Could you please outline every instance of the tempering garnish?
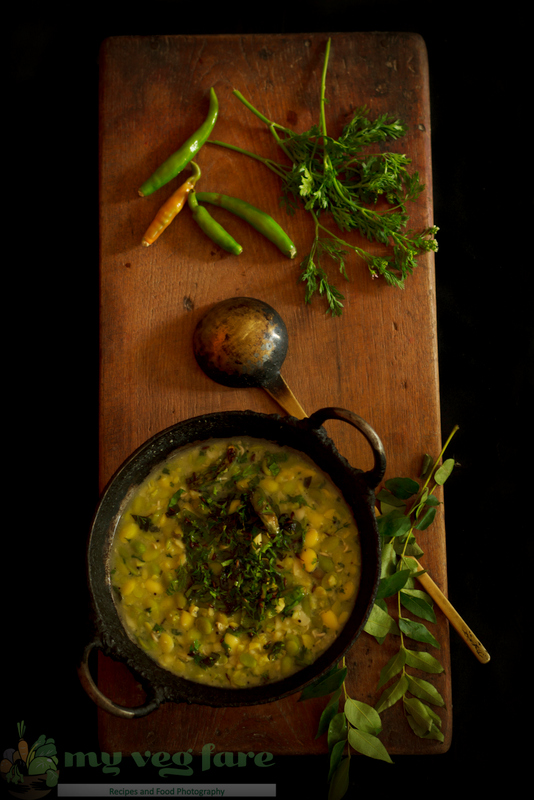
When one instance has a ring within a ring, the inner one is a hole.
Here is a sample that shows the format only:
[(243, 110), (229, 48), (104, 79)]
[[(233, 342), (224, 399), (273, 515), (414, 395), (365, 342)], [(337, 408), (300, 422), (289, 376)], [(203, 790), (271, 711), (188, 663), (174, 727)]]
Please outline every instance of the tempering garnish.
[(114, 539), (111, 579), (120, 616), (133, 639), (164, 668), (191, 680), (229, 688), (240, 688), (277, 681), (314, 662), (336, 638), (350, 616), (358, 591), (361, 565), (359, 535), (349, 507), (329, 478), (301, 453), (259, 440), (244, 437), (230, 440), (216, 440), (182, 450), (153, 472), (138, 490), (120, 519)]

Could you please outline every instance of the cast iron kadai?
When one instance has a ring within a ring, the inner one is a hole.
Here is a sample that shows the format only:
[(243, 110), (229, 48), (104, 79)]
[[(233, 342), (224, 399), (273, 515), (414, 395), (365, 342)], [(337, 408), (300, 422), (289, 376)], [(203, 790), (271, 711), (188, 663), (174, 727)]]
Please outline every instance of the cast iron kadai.
[[(91, 526), (87, 552), (88, 581), (94, 614), (95, 637), (84, 649), (78, 669), (80, 680), (89, 697), (100, 707), (117, 716), (130, 719), (147, 715), (166, 701), (221, 707), (254, 705), (272, 702), (302, 690), (339, 661), (361, 632), (374, 602), (380, 574), (380, 546), (374, 511), (375, 501), (374, 491), (385, 473), (386, 459), (381, 441), (369, 424), (353, 412), (335, 407), (325, 407), (302, 420), (248, 411), (235, 411), (207, 414), (177, 423), (157, 434), (142, 445), (120, 467), (103, 492)], [(352, 510), (361, 538), (362, 562), (361, 584), (353, 612), (336, 640), (313, 664), (286, 678), (274, 683), (242, 689), (227, 689), (200, 684), (177, 676), (160, 666), (129, 638), (121, 622), (114, 602), (109, 569), (110, 550), (116, 526), (125, 506), (135, 489), (155, 467), (181, 447), (215, 438), (227, 438), (236, 436), (249, 436), (285, 445), (304, 453), (331, 478)], [(136, 707), (121, 706), (109, 698), (99, 689), (90, 672), (89, 657), (94, 648), (127, 664), (140, 682), (146, 694), (146, 702)], [(338, 451), (322, 426), (325, 421), (334, 419), (346, 422), (360, 431), (371, 447), (374, 458), (373, 468), (365, 472), (352, 466)]]

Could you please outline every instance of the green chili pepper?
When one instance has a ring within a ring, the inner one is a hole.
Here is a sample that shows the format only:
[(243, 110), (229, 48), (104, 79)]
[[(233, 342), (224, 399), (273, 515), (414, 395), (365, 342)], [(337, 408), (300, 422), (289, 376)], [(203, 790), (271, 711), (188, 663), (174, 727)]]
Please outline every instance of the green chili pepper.
[(224, 208), (245, 220), (279, 248), (283, 254), (293, 259), (297, 253), (296, 248), (289, 237), (277, 222), (266, 213), (246, 202), (237, 198), (233, 198), (219, 193), (199, 192), (197, 198), (199, 202), (206, 202)]
[(191, 191), (188, 196), (188, 204), (192, 212), (193, 218), (199, 226), (209, 238), (226, 251), (238, 256), (244, 248), (214, 219), (204, 207), (199, 205), (197, 201), (195, 192)]
[(156, 170), (138, 190), (140, 196), (148, 196), (166, 184), (182, 171), (205, 143), (216, 122), (218, 114), (218, 101), (214, 89), (210, 88), (210, 102), (208, 114), (204, 122), (195, 133), (190, 136), (178, 150), (174, 153), (162, 164)]

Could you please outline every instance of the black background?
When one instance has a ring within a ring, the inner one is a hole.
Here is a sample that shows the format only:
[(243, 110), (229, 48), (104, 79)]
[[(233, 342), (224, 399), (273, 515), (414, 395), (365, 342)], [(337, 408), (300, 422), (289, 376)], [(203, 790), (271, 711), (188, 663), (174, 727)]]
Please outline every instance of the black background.
[[(71, 4), (67, 7), (20, 5), (5, 33), (3, 193), (4, 445), (5, 469), (1, 542), (3, 613), (1, 750), (16, 745), (16, 722), (24, 718), (31, 739), (43, 732), (56, 738), (60, 751), (98, 750), (94, 707), (79, 686), (75, 670), (78, 646), (86, 640), (87, 599), (83, 573), (85, 534), (97, 501), (98, 335), (98, 51), (103, 39), (111, 35), (196, 34), (265, 32), (416, 31), (426, 40), (430, 72), (434, 208), (440, 248), (436, 258), (439, 349), (443, 438), (457, 423), (460, 427), (449, 452), (459, 462), (446, 491), (447, 549), (450, 599), (488, 648), (492, 662), (481, 666), (452, 630), (453, 737), (450, 751), (439, 756), (397, 757), (393, 766), (358, 757), (353, 761), (350, 797), (362, 786), (367, 790), (428, 792), (459, 789), (487, 791), (502, 771), (514, 784), (523, 765), (519, 752), (529, 744), (521, 725), (530, 718), (528, 697), (530, 621), (526, 605), (531, 560), (532, 308), (531, 74), (528, 32), (518, 4), (427, 3), (318, 0), (285, 3), (220, 3), (215, 7), (179, 2), (150, 2), (143, 6)], [(207, 773), (209, 782), (276, 782), (279, 797), (293, 796), (295, 789), (307, 797), (326, 798), (326, 762), (316, 758), (277, 759), (272, 768)], [(73, 770), (68, 781), (96, 780), (96, 774)], [(120, 781), (141, 779), (138, 771), (122, 771)], [(195, 771), (193, 782), (207, 778)]]

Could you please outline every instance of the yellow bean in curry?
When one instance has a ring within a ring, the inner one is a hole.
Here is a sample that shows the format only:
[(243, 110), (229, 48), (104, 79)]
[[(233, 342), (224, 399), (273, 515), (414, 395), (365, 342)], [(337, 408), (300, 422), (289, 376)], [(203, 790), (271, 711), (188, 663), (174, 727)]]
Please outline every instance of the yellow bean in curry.
[(130, 637), (164, 668), (187, 679), (227, 688), (241, 688), (277, 681), (314, 662), (338, 635), (351, 613), (358, 591), (361, 566), (359, 535), (351, 511), (332, 481), (303, 454), (265, 441), (244, 437), (230, 440), (214, 440), (178, 451), (156, 470), (139, 486), (117, 524), (112, 550), (110, 575), (119, 614)]

